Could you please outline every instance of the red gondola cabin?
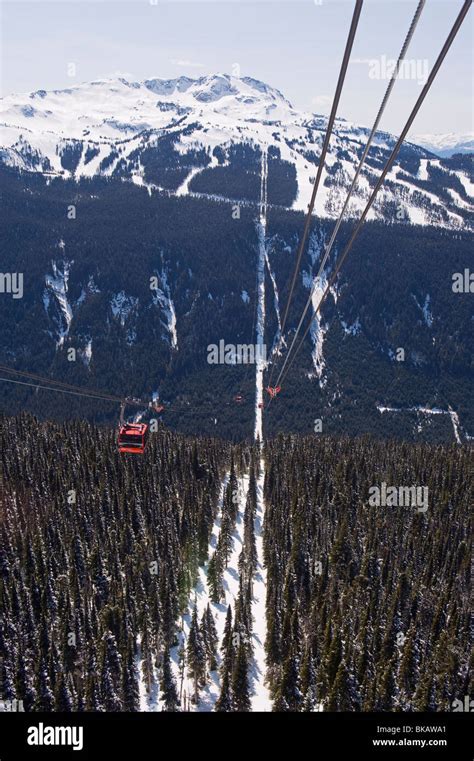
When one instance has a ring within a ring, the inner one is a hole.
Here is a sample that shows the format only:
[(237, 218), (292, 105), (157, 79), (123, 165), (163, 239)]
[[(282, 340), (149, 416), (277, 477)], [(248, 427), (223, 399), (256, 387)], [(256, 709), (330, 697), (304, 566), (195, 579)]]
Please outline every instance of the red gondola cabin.
[(121, 453), (130, 453), (143, 454), (144, 452), (148, 436), (148, 425), (141, 423), (127, 423), (120, 426), (118, 438), (118, 448)]
[(267, 391), (270, 395), (272, 399), (276, 397), (277, 395), (281, 390), (281, 386), (278, 386), (274, 387), (267, 387), (266, 389)]

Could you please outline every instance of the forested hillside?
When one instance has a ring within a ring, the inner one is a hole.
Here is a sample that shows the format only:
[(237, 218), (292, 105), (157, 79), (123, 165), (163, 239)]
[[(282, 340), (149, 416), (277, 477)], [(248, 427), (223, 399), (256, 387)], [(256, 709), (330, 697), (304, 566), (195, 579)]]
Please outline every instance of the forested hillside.
[[(270, 684), (276, 710), (310, 710), (319, 702), (329, 711), (449, 711), (454, 698), (472, 693), (469, 682), (470, 637), (469, 632), (470, 612), (469, 595), (471, 552), (469, 507), (472, 502), (471, 452), (466, 448), (420, 446), (359, 440), (280, 437), (267, 444), (265, 557), (268, 575), (268, 633), (267, 648)], [(415, 507), (369, 505), (369, 488), (383, 482), (390, 485), (427, 486), (430, 501), (425, 513)]]
[(25, 710), (139, 710), (137, 643), (141, 646), (142, 680), (152, 670), (152, 659), (163, 658), (175, 640), (175, 629), (180, 608), (194, 583), (198, 560), (202, 561), (214, 519), (221, 477), (228, 453), (222, 442), (184, 439), (163, 430), (153, 438), (143, 459), (119, 456), (112, 433), (85, 424), (43, 425), (25, 414), (19, 418), (1, 421), (2, 477), (0, 497), (1, 542), (1, 604), (0, 653), (3, 658), (3, 699), (23, 699)]
[[(251, 598), (255, 598), (257, 481), (265, 470), (263, 543), (267, 574), (267, 682), (275, 711), (445, 710), (454, 699), (468, 695), (470, 542), (468, 512), (471, 491), (468, 448), (340, 439), (279, 437), (265, 444), (263, 472), (257, 449), (210, 439), (189, 439), (162, 429), (152, 437), (144, 458), (119, 456), (112, 433), (85, 423), (44, 424), (25, 414), (0, 420), (2, 459), (0, 495), (1, 579), (0, 651), (5, 699), (23, 700), (26, 710), (137, 711), (142, 700), (155, 700), (165, 710), (182, 709), (175, 670), (181, 668), (194, 685), (193, 706), (204, 704), (211, 684), (220, 684), (214, 711), (247, 711), (251, 703), (252, 629), (258, 622)], [(368, 489), (379, 482), (429, 487), (429, 510), (368, 506)], [(184, 648), (182, 625), (203, 568), (211, 598), (202, 618), (193, 611)], [(228, 573), (237, 589), (234, 611), (228, 608)], [(228, 615), (221, 637), (217, 635), (214, 618)], [(247, 485), (244, 505), (235, 500), (243, 479)], [(241, 532), (241, 550), (236, 561), (235, 523)], [(221, 530), (215, 542), (211, 535), (217, 521)]]
[[(254, 345), (258, 235), (255, 226), (256, 206), (234, 203), (187, 196), (173, 198), (112, 178), (98, 177), (77, 182), (0, 169), (0, 188), (5, 212), (0, 223), (3, 271), (24, 273), (24, 297), (16, 299), (5, 293), (0, 299), (0, 363), (107, 393), (148, 397), (157, 390), (164, 401), (166, 425), (188, 434), (218, 435), (238, 442), (250, 438), (253, 428), (255, 366), (208, 364), (208, 346), (220, 343)], [(468, 234), (397, 222), (367, 222), (324, 305), (321, 319), (309, 336), (290, 371), (279, 400), (266, 420), (266, 432), (273, 436), (280, 431), (311, 433), (315, 418), (322, 418), (325, 433), (357, 435), (363, 433), (414, 440), (451, 441), (454, 437), (448, 414), (449, 406), (459, 415), (461, 441), (474, 433), (474, 419), (470, 397), (473, 373), (473, 345), (470, 293), (453, 293), (453, 274), (470, 267), (472, 242)], [(303, 222), (302, 213), (270, 205), (267, 220), (265, 289), (266, 293), (265, 342), (269, 358), (287, 297)], [(47, 419), (86, 418), (95, 422), (116, 421), (117, 406), (63, 397), (1, 382), (0, 391), (1, 408), (10, 415), (26, 409)], [(316, 217), (308, 248), (302, 260), (287, 325), (287, 346), (296, 328), (334, 222)], [(380, 414), (379, 406), (442, 408), (446, 414), (435, 417), (416, 413)], [(288, 187), (287, 179), (277, 174), (270, 154), (269, 179), (275, 191)], [(351, 222), (342, 224), (336, 253), (340, 253), (352, 230)], [(240, 391), (244, 402), (236, 409), (232, 399)], [(404, 362), (394, 359), (398, 348), (404, 349)], [(193, 409), (193, 416), (179, 414), (176, 409)], [(150, 278), (157, 278), (156, 290), (150, 289)], [(75, 219), (68, 216), (70, 207), (75, 208)]]

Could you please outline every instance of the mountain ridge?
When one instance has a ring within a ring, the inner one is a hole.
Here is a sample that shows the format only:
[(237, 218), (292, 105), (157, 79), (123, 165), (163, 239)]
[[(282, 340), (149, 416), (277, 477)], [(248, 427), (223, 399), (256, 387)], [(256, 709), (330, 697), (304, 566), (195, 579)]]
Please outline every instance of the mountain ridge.
[(431, 134), (420, 134), (414, 136), (414, 140), (421, 146), (432, 152), (439, 157), (444, 158), (448, 158), (456, 154), (470, 154), (474, 153), (474, 132), (470, 132), (463, 134), (454, 133)]
[[(305, 210), (309, 201), (328, 118), (296, 110), (278, 89), (251, 77), (236, 77), (221, 73), (199, 78), (181, 77), (170, 79), (151, 78), (138, 82), (120, 78), (96, 80), (60, 90), (38, 90), (30, 94), (6, 96), (1, 103), (2, 137), (0, 141), (0, 162), (10, 167), (73, 179), (118, 176), (147, 187), (149, 191), (180, 195), (197, 194), (237, 201), (256, 201), (249, 176), (260, 151), (270, 146), (275, 162), (280, 162), (281, 183), (287, 183), (284, 193), (268, 200), (294, 210)], [(474, 205), (474, 179), (469, 165), (450, 165), (425, 148), (406, 141), (368, 218), (383, 220), (394, 217), (393, 210), (414, 224), (431, 224), (452, 229), (471, 228)], [(335, 124), (315, 210), (317, 215), (332, 218), (338, 215), (370, 129), (338, 117)], [(348, 216), (358, 216), (364, 207), (375, 177), (389, 155), (396, 139), (389, 132), (378, 131), (348, 210)]]

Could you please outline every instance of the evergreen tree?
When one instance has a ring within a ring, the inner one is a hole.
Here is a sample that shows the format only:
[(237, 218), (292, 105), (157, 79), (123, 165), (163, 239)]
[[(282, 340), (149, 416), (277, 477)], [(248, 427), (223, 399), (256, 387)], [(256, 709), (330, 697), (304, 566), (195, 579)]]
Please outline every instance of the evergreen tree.
[(221, 689), (218, 700), (216, 702), (214, 711), (218, 712), (231, 712), (233, 709), (232, 697), (230, 685), (230, 679), (228, 671), (224, 671), (222, 682)]
[(240, 712), (246, 712), (251, 710), (251, 702), (249, 692), (248, 669), (248, 656), (246, 647), (244, 642), (240, 641), (236, 656), (232, 674), (232, 684), (233, 706), (234, 710)]
[(212, 612), (209, 604), (208, 604), (203, 614), (201, 622), (201, 630), (203, 634), (203, 638), (205, 645), (207, 660), (209, 671), (213, 671), (217, 669), (217, 651), (218, 637)]
[(163, 655), (163, 659), (161, 683), (161, 689), (162, 691), (161, 698), (164, 702), (166, 711), (176, 711), (179, 707), (179, 700), (175, 680), (172, 671), (169, 651), (167, 648)]
[(133, 648), (131, 641), (129, 641), (127, 646), (126, 659), (123, 670), (123, 705), (124, 711), (131, 712), (139, 711), (140, 706), (138, 680), (138, 676)]
[(194, 686), (194, 697), (193, 699), (196, 704), (199, 702), (199, 687), (204, 683), (206, 664), (206, 654), (197, 615), (197, 606), (195, 602), (193, 609), (191, 624), (187, 644), (187, 653), (188, 676), (193, 680)]
[(37, 677), (37, 686), (36, 690), (37, 696), (37, 700), (35, 710), (40, 710), (50, 712), (54, 710), (54, 697), (50, 685), (50, 680), (44, 658), (40, 661)]

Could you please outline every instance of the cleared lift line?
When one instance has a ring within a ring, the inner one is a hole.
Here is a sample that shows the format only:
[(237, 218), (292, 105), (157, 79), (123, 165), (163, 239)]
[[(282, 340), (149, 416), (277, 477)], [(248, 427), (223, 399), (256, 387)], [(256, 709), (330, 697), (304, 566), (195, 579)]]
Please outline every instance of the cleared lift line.
[[(458, 15), (438, 57), (404, 127), (378, 180), (363, 212), (347, 244), (324, 291), (300, 342), (293, 354), (289, 350), (275, 385), (281, 384), (285, 378), (303, 344), (310, 329), (319, 312), (324, 301), (334, 284), (338, 274), (363, 224), (379, 190), (392, 166), (400, 149), (425, 98), (472, 4), (472, 0), (465, 1)], [(291, 345), (294, 346), (295, 340)]]

